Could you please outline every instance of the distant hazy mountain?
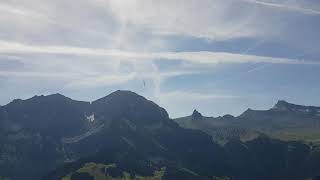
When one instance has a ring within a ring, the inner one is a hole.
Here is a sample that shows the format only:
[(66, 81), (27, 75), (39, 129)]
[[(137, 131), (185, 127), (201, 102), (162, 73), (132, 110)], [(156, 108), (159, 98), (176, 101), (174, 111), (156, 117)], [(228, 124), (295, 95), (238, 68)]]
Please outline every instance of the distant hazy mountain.
[[(0, 179), (8, 178), (15, 180), (34, 180), (41, 179), (54, 180), (61, 179), (65, 180), (116, 179), (230, 179), (251, 180), (289, 179), (298, 180), (316, 176), (320, 174), (320, 154), (316, 144), (306, 144), (298, 142), (286, 142), (272, 139), (252, 129), (252, 133), (256, 135), (255, 139), (243, 143), (235, 138), (229, 139), (223, 146), (214, 142), (208, 132), (202, 128), (207, 123), (209, 129), (214, 126), (223, 128), (230, 125), (234, 126), (235, 131), (242, 131), (248, 134), (247, 124), (258, 129), (253, 122), (275, 117), (280, 118), (280, 114), (291, 114), (284, 116), (297, 117), (305, 113), (313, 113), (312, 118), (317, 116), (316, 109), (311, 108), (295, 115), (298, 110), (279, 107), (266, 111), (266, 115), (247, 112), (238, 117), (227, 116), (216, 118), (206, 118), (196, 111), (189, 117), (178, 120), (178, 122), (191, 122), (198, 130), (187, 129), (180, 127), (177, 123), (170, 119), (166, 110), (141, 96), (129, 91), (117, 91), (92, 103), (76, 101), (59, 94), (44, 96), (38, 96), (25, 100), (15, 100), (7, 105), (0, 107)], [(283, 124), (287, 126), (287, 121), (283, 120)], [(300, 105), (293, 108), (301, 109)], [(262, 116), (255, 121), (256, 116)], [(246, 122), (242, 126), (242, 121)]]
[(237, 117), (234, 117), (230, 115), (226, 115), (222, 117), (205, 117), (195, 110), (191, 116), (189, 116), (175, 119), (182, 127), (194, 129), (199, 129), (213, 136), (216, 141), (226, 141), (229, 139), (233, 139), (250, 140), (257, 137), (262, 134), (267, 134), (273, 137), (285, 140), (305, 140), (315, 142), (320, 141), (320, 107), (296, 105), (283, 101), (278, 101), (275, 106), (268, 110), (257, 110), (247, 109), (244, 113)]

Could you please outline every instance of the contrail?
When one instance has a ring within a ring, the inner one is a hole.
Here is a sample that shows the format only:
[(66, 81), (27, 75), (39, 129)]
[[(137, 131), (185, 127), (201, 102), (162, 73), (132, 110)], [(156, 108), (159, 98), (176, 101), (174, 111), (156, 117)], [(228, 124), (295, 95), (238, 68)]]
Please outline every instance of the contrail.
[(283, 4), (279, 4), (275, 3), (267, 2), (256, 0), (243, 0), (244, 2), (257, 4), (258, 5), (266, 6), (280, 9), (284, 10), (297, 12), (309, 15), (320, 15), (320, 11), (315, 10), (307, 8), (292, 6), (287, 5)]

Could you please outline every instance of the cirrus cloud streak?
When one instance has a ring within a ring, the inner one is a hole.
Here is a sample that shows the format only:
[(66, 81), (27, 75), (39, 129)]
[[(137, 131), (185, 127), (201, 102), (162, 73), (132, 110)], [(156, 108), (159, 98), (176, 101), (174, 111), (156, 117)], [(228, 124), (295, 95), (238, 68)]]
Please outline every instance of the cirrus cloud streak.
[(68, 46), (40, 46), (28, 45), (20, 43), (14, 42), (0, 41), (0, 53), (7, 54), (50, 54), (65, 55), (88, 56), (107, 56), (126, 61), (139, 60), (139, 61), (146, 60), (162, 59), (171, 60), (179, 60), (188, 61), (194, 63), (210, 64), (227, 63), (261, 63), (284, 64), (306, 64), (315, 65), (320, 64), (320, 62), (316, 61), (308, 61), (295, 59), (261, 56), (223, 52), (211, 52), (207, 51), (189, 52), (149, 52), (127, 51), (112, 49), (86, 48), (82, 47)]

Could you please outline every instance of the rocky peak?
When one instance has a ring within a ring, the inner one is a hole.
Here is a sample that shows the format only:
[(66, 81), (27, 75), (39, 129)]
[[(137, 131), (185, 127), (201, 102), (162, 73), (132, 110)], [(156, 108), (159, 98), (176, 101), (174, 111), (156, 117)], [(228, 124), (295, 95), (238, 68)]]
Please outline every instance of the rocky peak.
[(317, 107), (312, 106), (308, 106), (298, 105), (286, 102), (287, 101), (279, 100), (276, 104), (272, 109), (275, 110), (285, 111), (289, 111), (302, 112), (307, 113), (312, 112), (317, 110)]
[(114, 92), (107, 96), (92, 102), (93, 110), (98, 116), (106, 118), (113, 120), (126, 119), (136, 123), (147, 124), (169, 119), (168, 114), (165, 109), (164, 109), (153, 102), (148, 100), (142, 96), (130, 91), (122, 91), (119, 90)]
[(202, 114), (195, 109), (192, 114), (192, 119), (201, 119), (203, 117)]
[(279, 100), (274, 106), (272, 109), (280, 110), (284, 111), (285, 110), (289, 110), (290, 108), (290, 106), (291, 104), (283, 100)]

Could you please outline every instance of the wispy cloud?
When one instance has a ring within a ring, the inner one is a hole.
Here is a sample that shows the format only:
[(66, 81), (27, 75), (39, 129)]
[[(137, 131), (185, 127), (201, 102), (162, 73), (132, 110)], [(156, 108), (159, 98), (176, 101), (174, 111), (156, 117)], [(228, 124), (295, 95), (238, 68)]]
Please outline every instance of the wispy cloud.
[[(42, 1), (32, 0), (24, 2), (14, 0), (0, 3), (0, 12), (4, 13), (0, 19), (0, 24), (3, 28), (0, 32), (6, 39), (16, 39), (28, 42), (34, 42), (38, 41), (43, 44), (76, 44), (85, 45), (93, 47), (100, 45), (111, 47), (116, 46), (125, 46), (131, 48), (146, 48), (143, 44), (153, 38), (158, 37), (177, 36), (207, 39), (218, 42), (243, 38), (258, 38), (263, 37), (267, 39), (271, 38), (276, 39), (280, 36), (287, 36), (284, 32), (288, 31), (298, 33), (299, 29), (308, 29), (308, 26), (302, 26), (297, 29), (291, 28), (291, 25), (283, 26), (282, 17), (289, 19), (287, 25), (291, 22), (287, 11), (293, 11), (300, 12), (306, 15), (320, 15), (318, 10), (299, 5), (304, 3), (277, 3), (254, 0), (203, 0), (200, 2), (196, 0), (188, 0), (187, 2), (182, 0), (164, 0), (160, 1), (138, 0), (127, 1), (123, 0), (87, 0), (79, 1), (76, 6), (70, 1), (52, 1), (44, 0)], [(287, 10), (283, 13), (278, 13), (275, 15), (273, 9), (267, 7), (269, 7)], [(150, 36), (144, 37), (145, 33), (149, 33)], [(259, 6), (252, 7), (252, 3)], [(41, 19), (40, 21), (33, 19), (35, 18)]]
[(183, 91), (172, 91), (170, 92), (164, 92), (160, 94), (162, 102), (163, 101), (171, 101), (173, 100), (178, 102), (183, 101), (188, 101), (192, 102), (199, 101), (221, 99), (228, 99), (241, 98), (241, 96), (229, 95), (224, 94), (206, 93), (191, 92)]
[(69, 79), (74, 79), (77, 77), (79, 77), (79, 74), (71, 73), (56, 73), (38, 72), (32, 72), (14, 71), (0, 71), (0, 76), (9, 77), (14, 77), (27, 79), (29, 78), (33, 78), (40, 79), (38, 78), (49, 79), (60, 79), (64, 80)]
[(100, 75), (92, 77), (84, 77), (75, 81), (72, 81), (65, 86), (65, 88), (70, 88), (74, 89), (81, 88), (95, 88), (99, 87), (112, 86), (122, 84), (127, 82), (130, 80), (134, 79), (135, 75), (133, 74), (114, 74), (110, 75)]
[(112, 50), (104, 49), (92, 48), (88, 48), (69, 46), (38, 46), (22, 44), (23, 43), (0, 41), (0, 53), (15, 54), (56, 54), (65, 55), (88, 56), (107, 56), (115, 58), (118, 60), (131, 61), (136, 61), (160, 59), (173, 60), (179, 60), (188, 61), (194, 63), (214, 64), (223, 63), (260, 63), (285, 64), (305, 64), (316, 65), (320, 64), (320, 62), (316, 61), (309, 61), (293, 59), (261, 56), (223, 52), (210, 52), (206, 51), (190, 52), (147, 52), (127, 51), (111, 49)]
[(289, 11), (292, 11), (309, 15), (320, 15), (320, 10), (315, 10), (307, 8), (297, 6), (286, 4), (276, 3), (263, 1), (255, 0), (242, 0), (248, 3), (251, 3), (255, 4), (269, 7), (276, 8)]
[(43, 15), (41, 14), (28, 9), (21, 8), (12, 6), (8, 4), (0, 3), (0, 12), (6, 12), (14, 15), (30, 17), (43, 17)]

